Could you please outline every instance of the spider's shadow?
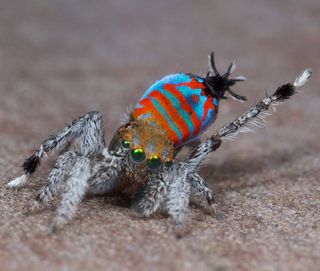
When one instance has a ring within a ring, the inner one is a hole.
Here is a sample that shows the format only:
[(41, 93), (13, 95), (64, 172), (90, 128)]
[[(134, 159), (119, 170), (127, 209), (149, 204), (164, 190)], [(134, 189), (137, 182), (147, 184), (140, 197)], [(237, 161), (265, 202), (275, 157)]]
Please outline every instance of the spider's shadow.
[[(234, 188), (241, 176), (242, 180), (244, 176), (259, 175), (266, 171), (275, 170), (282, 168), (285, 164), (289, 164), (294, 163), (302, 158), (302, 157), (311, 154), (310, 150), (304, 149), (303, 146), (295, 146), (295, 148), (287, 151), (274, 151), (271, 153), (253, 157), (246, 159), (242, 159), (238, 157), (231, 157), (221, 163), (217, 165), (213, 164), (207, 165), (201, 168), (200, 175), (210, 184), (221, 186), (226, 180), (233, 185)], [(245, 181), (241, 183), (245, 186)], [(251, 186), (249, 182), (247, 186)]]

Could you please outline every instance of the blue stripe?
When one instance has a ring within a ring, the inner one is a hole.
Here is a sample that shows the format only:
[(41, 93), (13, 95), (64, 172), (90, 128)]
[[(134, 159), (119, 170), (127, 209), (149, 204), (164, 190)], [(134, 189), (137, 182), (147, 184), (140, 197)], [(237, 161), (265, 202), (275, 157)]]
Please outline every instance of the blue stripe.
[(173, 107), (176, 108), (187, 125), (190, 133), (190, 135), (194, 133), (195, 129), (195, 128), (188, 112), (184, 111), (181, 106), (181, 102), (172, 94), (169, 92), (165, 90), (160, 91), (169, 99), (172, 104)]
[(148, 119), (152, 117), (152, 114), (150, 113), (146, 113), (141, 115), (140, 114), (139, 119)]
[(207, 118), (202, 122), (201, 131), (201, 132), (203, 131), (213, 123), (215, 119), (215, 116), (216, 112), (212, 109), (211, 108), (208, 112)]
[[(202, 93), (202, 90), (200, 89), (191, 90), (189, 87), (185, 86), (178, 86), (177, 88), (183, 95), (187, 100), (188, 102), (192, 107), (196, 114), (197, 118), (201, 121), (204, 115), (204, 105), (207, 99), (208, 99), (207, 96), (204, 96), (200, 93)], [(193, 95), (197, 95), (199, 98), (199, 102), (195, 104), (191, 102), (192, 96)]]
[(179, 139), (179, 141), (181, 141), (183, 137), (179, 129), (169, 116), (166, 111), (162, 106), (156, 99), (152, 97), (152, 99), (151, 99), (153, 103), (159, 112), (165, 119), (169, 125), (176, 133)]
[(168, 75), (157, 81), (151, 86), (149, 88), (140, 99), (141, 100), (149, 96), (149, 94), (155, 90), (162, 90), (164, 85), (170, 83), (168, 84), (172, 84), (176, 85), (182, 83), (191, 82), (192, 78), (188, 75), (183, 73), (176, 73), (178, 74), (174, 74)]

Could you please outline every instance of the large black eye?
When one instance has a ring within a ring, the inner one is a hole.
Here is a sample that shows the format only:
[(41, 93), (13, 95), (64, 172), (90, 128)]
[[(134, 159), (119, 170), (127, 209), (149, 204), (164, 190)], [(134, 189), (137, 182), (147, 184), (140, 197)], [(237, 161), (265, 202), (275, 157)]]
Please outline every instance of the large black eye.
[(156, 169), (160, 167), (162, 163), (161, 158), (157, 155), (153, 155), (153, 156), (149, 158), (147, 163), (149, 168), (152, 169)]
[(131, 141), (125, 140), (123, 141), (122, 142), (122, 147), (126, 149), (129, 149), (131, 145), (130, 142)]
[(141, 148), (136, 148), (131, 151), (131, 156), (133, 160), (134, 161), (140, 163), (138, 162), (143, 162), (145, 160), (146, 156), (144, 150)]

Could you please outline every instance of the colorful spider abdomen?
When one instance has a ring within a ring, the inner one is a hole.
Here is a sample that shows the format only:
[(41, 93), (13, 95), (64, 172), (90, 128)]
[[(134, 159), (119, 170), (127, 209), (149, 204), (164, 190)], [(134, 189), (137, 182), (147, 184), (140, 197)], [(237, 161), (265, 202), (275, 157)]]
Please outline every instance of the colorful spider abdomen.
[(218, 99), (212, 95), (208, 95), (207, 86), (204, 82), (203, 78), (194, 75), (182, 73), (177, 73), (165, 77), (158, 81), (149, 88), (142, 97), (133, 111), (131, 116), (135, 120), (147, 120), (155, 126), (165, 131), (175, 146), (180, 146), (189, 141), (199, 136), (209, 125), (213, 123), (216, 117), (218, 108)]

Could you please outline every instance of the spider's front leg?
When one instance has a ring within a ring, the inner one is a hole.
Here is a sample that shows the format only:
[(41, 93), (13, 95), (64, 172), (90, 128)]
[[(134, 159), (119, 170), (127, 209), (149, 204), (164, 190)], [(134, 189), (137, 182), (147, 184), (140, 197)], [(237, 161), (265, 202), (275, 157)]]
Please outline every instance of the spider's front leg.
[(187, 215), (189, 201), (191, 188), (190, 182), (187, 181), (187, 170), (185, 164), (177, 164), (172, 170), (170, 174), (170, 183), (168, 191), (165, 202), (168, 213), (173, 219), (176, 224), (181, 225), (185, 222)]
[(196, 190), (206, 198), (213, 211), (215, 211), (214, 200), (213, 193), (207, 186), (204, 180), (197, 174), (197, 170), (200, 164), (209, 153), (218, 149), (221, 144), (221, 140), (219, 139), (210, 138), (201, 143), (184, 161), (176, 163), (168, 174), (169, 184), (168, 192), (166, 196), (166, 207), (169, 213), (172, 217), (175, 223), (182, 224), (185, 222), (187, 214), (189, 201), (192, 188)]

